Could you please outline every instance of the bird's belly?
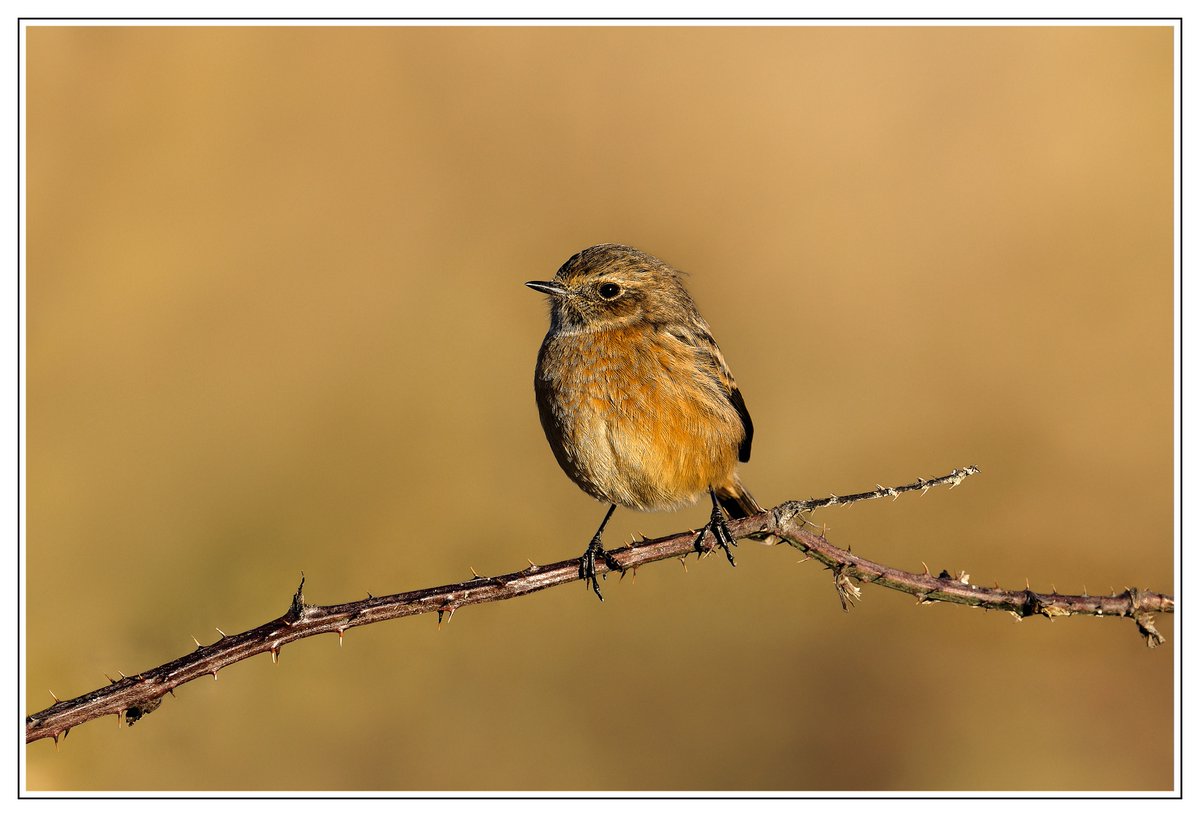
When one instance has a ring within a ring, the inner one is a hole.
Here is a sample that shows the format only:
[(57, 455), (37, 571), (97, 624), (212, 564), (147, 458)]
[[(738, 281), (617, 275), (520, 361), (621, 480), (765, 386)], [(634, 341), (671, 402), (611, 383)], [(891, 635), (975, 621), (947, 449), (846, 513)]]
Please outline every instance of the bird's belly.
[(561, 366), (545, 367), (537, 383), (538, 401), (547, 435), (563, 469), (582, 489), (599, 499), (642, 510), (664, 510), (688, 505), (713, 486), (724, 483), (736, 467), (736, 451), (742, 432), (740, 419), (731, 405), (695, 377), (692, 359), (669, 348), (641, 345), (631, 350), (627, 343), (575, 343), (554, 354)]

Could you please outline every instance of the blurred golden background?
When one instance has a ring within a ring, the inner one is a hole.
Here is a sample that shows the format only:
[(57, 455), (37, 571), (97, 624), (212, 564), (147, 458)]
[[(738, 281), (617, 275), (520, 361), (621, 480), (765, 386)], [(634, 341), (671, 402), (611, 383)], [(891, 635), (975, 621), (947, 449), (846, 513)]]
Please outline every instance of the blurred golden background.
[[(976, 583), (1101, 594), (1130, 585), (1173, 593), (1172, 29), (1164, 27), (345, 27), (32, 27), (28, 30), (28, 485), (26, 713), (103, 685), (105, 673), (142, 671), (214, 639), (282, 614), (303, 570), (309, 602), (334, 603), (546, 563), (580, 554), (604, 510), (561, 474), (539, 427), (531, 385), (536, 351), (548, 325), (544, 298), (522, 286), (594, 242), (630, 243), (679, 266), (738, 378), (756, 424), (754, 458), (741, 473), (763, 503), (862, 490), (977, 464), (983, 471), (955, 490), (819, 513), (834, 542), (895, 567), (967, 570)], [(301, 642), (187, 686), (131, 730), (108, 718), (76, 728), (58, 753), (48, 740), (27, 747), (29, 788), (51, 790), (918, 790), (1167, 790), (1173, 785), (1173, 618), (1158, 620), (1169, 647), (1148, 651), (1129, 620), (1015, 620), (868, 587), (857, 609), (842, 613), (828, 574), (789, 549), (742, 542), (736, 571), (719, 558), (657, 565), (605, 585), (603, 606), (580, 584), (501, 604), (464, 608), (439, 632), (428, 616)], [(607, 542), (700, 526), (703, 505), (670, 515), (617, 511)]]

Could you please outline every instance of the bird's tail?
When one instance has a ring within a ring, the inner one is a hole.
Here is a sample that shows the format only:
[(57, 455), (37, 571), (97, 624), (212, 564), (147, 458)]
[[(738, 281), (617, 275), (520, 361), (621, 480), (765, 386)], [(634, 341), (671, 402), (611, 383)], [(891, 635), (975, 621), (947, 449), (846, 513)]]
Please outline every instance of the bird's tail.
[[(754, 498), (735, 474), (729, 484), (715, 490), (718, 501), (730, 519), (745, 518), (765, 510)], [(749, 534), (749, 538), (771, 545), (779, 544), (782, 540), (773, 534), (765, 533)]]
[(764, 510), (744, 486), (735, 473), (728, 485), (716, 488), (717, 500), (730, 518), (735, 519), (745, 518)]

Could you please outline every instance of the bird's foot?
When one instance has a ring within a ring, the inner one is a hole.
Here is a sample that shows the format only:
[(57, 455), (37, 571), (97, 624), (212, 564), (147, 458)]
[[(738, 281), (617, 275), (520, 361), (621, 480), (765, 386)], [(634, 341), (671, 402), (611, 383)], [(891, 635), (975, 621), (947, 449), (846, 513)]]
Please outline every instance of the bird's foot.
[(720, 547), (724, 552), (730, 564), (736, 568), (736, 564), (730, 548), (736, 546), (736, 541), (728, 529), (724, 515), (719, 506), (715, 502), (709, 522), (699, 531), (694, 544), (694, 549), (700, 553), (706, 552), (702, 545), (705, 534), (711, 532), (715, 541), (716, 547)]
[(580, 559), (579, 576), (585, 580), (585, 586), (590, 585), (595, 594), (600, 601), (604, 600), (598, 585), (598, 575), (596, 569), (597, 558), (601, 559), (610, 571), (617, 571), (624, 572), (624, 568), (609, 552), (604, 549), (598, 533), (590, 542), (587, 549)]

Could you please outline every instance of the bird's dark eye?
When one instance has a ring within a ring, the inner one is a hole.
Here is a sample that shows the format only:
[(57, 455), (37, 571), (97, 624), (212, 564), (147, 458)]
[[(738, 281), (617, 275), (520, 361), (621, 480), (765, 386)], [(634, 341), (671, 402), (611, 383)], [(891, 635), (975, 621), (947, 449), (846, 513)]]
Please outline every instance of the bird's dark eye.
[(614, 283), (604, 283), (599, 288), (599, 293), (601, 297), (607, 300), (615, 299), (621, 292), (621, 287)]

